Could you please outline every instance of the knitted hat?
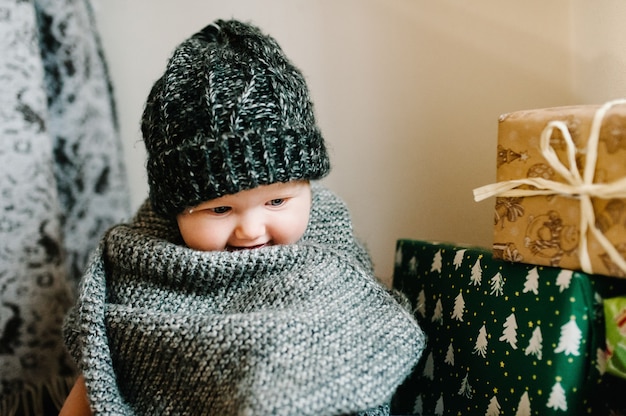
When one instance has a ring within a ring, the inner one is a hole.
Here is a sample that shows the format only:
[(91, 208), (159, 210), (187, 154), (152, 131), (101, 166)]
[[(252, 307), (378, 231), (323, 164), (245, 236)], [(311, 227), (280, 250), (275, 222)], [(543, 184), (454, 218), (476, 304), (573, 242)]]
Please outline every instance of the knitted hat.
[(292, 65), (274, 39), (261, 33), (258, 28), (236, 21), (217, 20), (176, 47), (163, 75), (154, 85), (148, 97), (142, 120), (142, 132), (148, 155), (147, 168), (151, 203), (155, 211), (164, 216), (175, 216), (186, 208), (214, 198), (263, 185), (294, 180), (311, 180), (323, 178), (331, 170), (323, 138), (317, 126), (305, 80), (299, 70)]

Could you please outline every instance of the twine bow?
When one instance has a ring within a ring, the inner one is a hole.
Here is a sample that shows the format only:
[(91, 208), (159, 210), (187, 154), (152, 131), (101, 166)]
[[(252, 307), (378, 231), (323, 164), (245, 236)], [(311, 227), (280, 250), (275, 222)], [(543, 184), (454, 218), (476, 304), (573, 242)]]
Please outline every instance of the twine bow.
[[(606, 103), (597, 110), (594, 116), (588, 141), (585, 150), (587, 156), (582, 177), (578, 168), (575, 157), (576, 153), (576, 148), (566, 124), (562, 121), (550, 121), (542, 132), (540, 139), (540, 147), (542, 154), (550, 166), (561, 175), (565, 182), (558, 182), (541, 178), (525, 178), (505, 181), (487, 185), (474, 189), (474, 201), (481, 201), (492, 196), (510, 197), (521, 196), (556, 195), (580, 199), (580, 225), (579, 258), (582, 270), (590, 274), (594, 274), (588, 250), (587, 232), (589, 229), (612, 261), (626, 274), (626, 262), (613, 245), (596, 226), (595, 215), (592, 203), (592, 198), (610, 199), (615, 198), (626, 198), (626, 177), (610, 183), (594, 183), (594, 177), (598, 154), (598, 147), (600, 132), (603, 120), (610, 108), (617, 105), (626, 104), (626, 99), (617, 99)], [(569, 168), (563, 165), (550, 143), (550, 139), (555, 129), (560, 131), (565, 139)], [(537, 189), (517, 189), (522, 185), (532, 185)]]

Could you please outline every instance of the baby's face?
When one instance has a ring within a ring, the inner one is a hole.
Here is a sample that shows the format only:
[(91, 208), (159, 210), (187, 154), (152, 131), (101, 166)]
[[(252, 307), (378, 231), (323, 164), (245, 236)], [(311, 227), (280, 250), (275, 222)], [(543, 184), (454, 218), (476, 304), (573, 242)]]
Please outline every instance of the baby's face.
[(196, 250), (209, 251), (252, 249), (272, 245), (292, 244), (298, 241), (307, 229), (311, 205), (311, 191), (308, 181), (293, 181), (286, 183), (277, 183), (266, 185), (207, 201), (185, 211), (177, 216), (177, 220), (180, 232), (187, 246)]

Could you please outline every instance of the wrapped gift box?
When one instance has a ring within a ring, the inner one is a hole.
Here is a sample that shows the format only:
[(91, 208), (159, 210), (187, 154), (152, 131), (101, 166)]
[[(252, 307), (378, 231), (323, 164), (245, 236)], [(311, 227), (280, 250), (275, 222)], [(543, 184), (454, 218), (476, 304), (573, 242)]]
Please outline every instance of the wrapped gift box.
[(626, 379), (626, 296), (604, 299), (604, 312), (606, 325), (607, 359), (607, 364), (606, 368), (608, 372), (615, 375)]
[(494, 258), (488, 249), (410, 240), (398, 240), (393, 286), (405, 294), (413, 306), (415, 315), (427, 336), (427, 347), (413, 373), (399, 389), (393, 401), (392, 414), (439, 415), (595, 415), (626, 414), (626, 380), (605, 374), (605, 334), (601, 299), (626, 293), (626, 279), (601, 277), (559, 268), (502, 261)]
[[(554, 266), (612, 276), (626, 276), (626, 267), (620, 267), (591, 229), (595, 228), (613, 246), (614, 256), (624, 257), (626, 250), (626, 184), (622, 182), (620, 193), (605, 186), (626, 179), (626, 105), (620, 100), (601, 106), (573, 106), (514, 112), (500, 116), (498, 127), (497, 184), (511, 186), (498, 189), (509, 193), (496, 192), (494, 242), (494, 255), (499, 258), (533, 264)], [(588, 192), (591, 209), (588, 232), (581, 231), (581, 218), (589, 217), (580, 211), (584, 202), (580, 195)], [(587, 252), (591, 267), (583, 267), (580, 256)], [(594, 118), (600, 111), (604, 117), (598, 118), (598, 129), (592, 128)], [(542, 149), (542, 134), (546, 135), (546, 150)], [(584, 237), (587, 241), (587, 248), (581, 248), (580, 243)], [(595, 186), (580, 186), (584, 181)], [(556, 161), (549, 156), (554, 153)]]

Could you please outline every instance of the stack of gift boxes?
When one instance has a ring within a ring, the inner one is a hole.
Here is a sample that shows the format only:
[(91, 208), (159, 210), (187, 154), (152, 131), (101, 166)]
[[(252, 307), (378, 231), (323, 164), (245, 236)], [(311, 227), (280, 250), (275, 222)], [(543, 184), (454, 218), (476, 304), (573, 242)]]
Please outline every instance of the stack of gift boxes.
[(626, 415), (626, 176), (626, 100), (617, 100), (598, 106), (577, 106), (515, 112), (499, 117), (496, 183), (474, 190), (477, 201), (495, 196), (494, 241), (492, 249), (406, 239), (398, 240), (393, 285), (410, 299), (415, 315), (428, 337), (428, 345), (418, 366), (393, 398), (393, 414), (438, 415)]

